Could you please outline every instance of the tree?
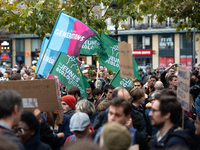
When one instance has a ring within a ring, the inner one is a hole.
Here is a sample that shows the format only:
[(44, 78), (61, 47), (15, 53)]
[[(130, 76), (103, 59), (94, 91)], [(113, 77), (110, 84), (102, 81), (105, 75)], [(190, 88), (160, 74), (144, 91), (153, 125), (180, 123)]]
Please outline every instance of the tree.
[[(114, 1), (116, 5), (116, 9), (112, 8), (113, 4), (113, 0), (68, 0), (64, 3), (62, 3), (58, 0), (41, 0), (37, 1), (33, 0), (17, 0), (11, 3), (7, 0), (0, 0), (0, 4), (1, 8), (0, 13), (0, 27), (8, 27), (9, 31), (13, 31), (18, 34), (26, 33), (31, 34), (37, 34), (40, 38), (44, 38), (47, 33), (51, 33), (59, 13), (61, 11), (82, 21), (90, 26), (96, 30), (100, 33), (103, 31), (105, 32), (107, 27), (106, 23), (106, 19), (111, 18), (112, 23), (117, 26), (122, 19), (123, 21), (130, 17), (134, 20), (142, 20), (143, 11), (138, 12), (142, 6), (141, 0), (118, 0)], [(98, 11), (106, 11), (103, 15), (96, 19), (96, 15), (95, 9), (100, 4), (104, 6), (104, 8)], [(121, 26), (125, 28), (124, 24)]]
[(177, 31), (184, 30), (186, 29), (189, 33), (190, 32), (192, 28), (196, 28), (196, 30), (199, 30), (200, 24), (200, 8), (199, 10), (200, 5), (200, 1), (190, 0), (146, 0), (145, 5), (143, 5), (143, 11), (148, 10), (145, 12), (152, 14), (152, 17), (155, 17), (159, 23), (166, 21), (166, 18), (169, 17), (171, 18), (172, 22), (176, 24), (175, 29), (176, 27)]

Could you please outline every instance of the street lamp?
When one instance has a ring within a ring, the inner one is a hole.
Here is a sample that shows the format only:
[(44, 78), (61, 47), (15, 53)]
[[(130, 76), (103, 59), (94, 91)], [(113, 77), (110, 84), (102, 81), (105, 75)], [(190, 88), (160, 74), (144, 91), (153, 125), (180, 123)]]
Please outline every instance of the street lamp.
[[(118, 19), (116, 19), (115, 26), (114, 37), (117, 41), (118, 39), (118, 26), (117, 28)], [(116, 10), (118, 7), (115, 1), (116, 0), (113, 0), (110, 6), (113, 10)]]

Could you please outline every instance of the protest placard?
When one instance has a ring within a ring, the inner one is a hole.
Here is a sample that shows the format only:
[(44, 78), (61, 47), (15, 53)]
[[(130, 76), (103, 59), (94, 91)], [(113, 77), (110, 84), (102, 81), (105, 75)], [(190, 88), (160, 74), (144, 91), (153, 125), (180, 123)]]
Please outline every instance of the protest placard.
[(41, 110), (42, 111), (50, 111), (57, 110), (61, 109), (61, 106), (58, 100), (58, 95), (56, 87), (56, 80), (54, 79), (41, 79), (39, 80), (16, 81), (4, 81), (0, 82), (0, 90), (13, 90), (17, 92), (21, 95), (22, 99), (23, 107), (25, 110), (29, 110), (31, 111), (37, 108)]
[(178, 81), (177, 94), (177, 98), (179, 102), (180, 102), (182, 106), (185, 110), (189, 111), (190, 93), (190, 69), (188, 67), (184, 67), (179, 65), (178, 68)]
[(120, 42), (122, 43), (118, 43), (119, 50), (119, 54), (120, 68), (120, 73), (121, 77), (133, 79), (131, 78), (134, 78), (133, 64), (132, 59), (132, 54), (131, 45), (125, 42)]

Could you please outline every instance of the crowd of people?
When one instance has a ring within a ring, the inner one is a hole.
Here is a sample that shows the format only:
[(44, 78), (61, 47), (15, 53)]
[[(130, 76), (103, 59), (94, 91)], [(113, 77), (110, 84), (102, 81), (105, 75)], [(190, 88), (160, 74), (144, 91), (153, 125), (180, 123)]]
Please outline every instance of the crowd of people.
[[(91, 70), (89, 66), (85, 65), (82, 72), (85, 77), (88, 81), (90, 88), (86, 88), (87, 97), (82, 96), (78, 87), (74, 86), (68, 88), (63, 85), (60, 88), (62, 92), (61, 103), (62, 109), (45, 112), (36, 109), (32, 112), (23, 110), (22, 105), (22, 98), (17, 92), (10, 90), (6, 90), (0, 91), (0, 137), (1, 141), (0, 146), (1, 150), (13, 149), (14, 150), (68, 150), (72, 149), (103, 150), (127, 150), (138, 145), (139, 150), (172, 150), (200, 150), (200, 70), (200, 65), (191, 72), (190, 89), (190, 111), (182, 110), (181, 104), (177, 100), (177, 96), (176, 92), (178, 84), (177, 75), (177, 66), (173, 64), (161, 72), (157, 68), (152, 72), (149, 66), (146, 67), (146, 72), (139, 68), (140, 79), (135, 79), (133, 82), (134, 87), (115, 87), (110, 84), (113, 76), (105, 67), (101, 66), (98, 72)], [(7, 69), (0, 81), (17, 80), (31, 80), (35, 74), (34, 66), (37, 64), (33, 64), (33, 66), (19, 70), (17, 65), (11, 70)]]

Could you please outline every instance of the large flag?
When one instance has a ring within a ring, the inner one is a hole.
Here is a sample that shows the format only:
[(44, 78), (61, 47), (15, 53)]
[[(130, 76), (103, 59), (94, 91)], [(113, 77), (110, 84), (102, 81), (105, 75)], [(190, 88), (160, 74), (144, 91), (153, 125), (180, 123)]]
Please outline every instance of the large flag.
[(49, 78), (51, 78), (55, 76), (58, 76), (59, 81), (63, 84), (68, 88), (72, 87), (73, 86), (77, 86), (80, 90), (81, 94), (86, 97), (87, 97), (86, 88), (89, 87), (90, 87), (86, 79), (82, 74), (82, 72), (78, 64), (75, 56), (71, 55), (67, 55), (63, 53), (60, 53), (51, 71), (50, 70)]
[(133, 79), (125, 78), (121, 78), (120, 74), (120, 70), (118, 70), (118, 71), (114, 77), (111, 82), (112, 85), (116, 87), (121, 87), (123, 84), (123, 87), (127, 87), (128, 86), (133, 88), (134, 84), (133, 83), (135, 79), (140, 79), (138, 68), (138, 66), (134, 58), (132, 58), (133, 63), (134, 73), (135, 78)]
[(92, 36), (97, 35), (91, 28), (80, 21), (70, 16), (69, 16), (62, 12), (61, 11), (58, 17), (58, 18), (51, 35), (48, 46), (49, 49), (57, 51), (62, 52), (69, 55), (80, 55), (80, 50), (82, 46), (82, 45), (88, 38)]
[(107, 53), (108, 57), (105, 61), (105, 59), (101, 59), (102, 57), (99, 58), (99, 63), (104, 66), (110, 70), (114, 72), (117, 72), (118, 71), (120, 66), (119, 63), (119, 56), (118, 45), (119, 41), (116, 40), (107, 35), (102, 32), (101, 38), (101, 42), (103, 47)]
[(36, 70), (36, 72), (38, 68), (42, 57), (44, 54), (43, 60), (39, 69), (38, 74), (43, 76), (47, 77), (53, 65), (56, 60), (57, 57), (59, 53), (58, 51), (54, 51), (49, 49), (46, 50), (45, 55), (44, 52), (47, 47), (49, 40), (46, 38), (44, 38), (40, 53), (39, 59), (37, 65)]

